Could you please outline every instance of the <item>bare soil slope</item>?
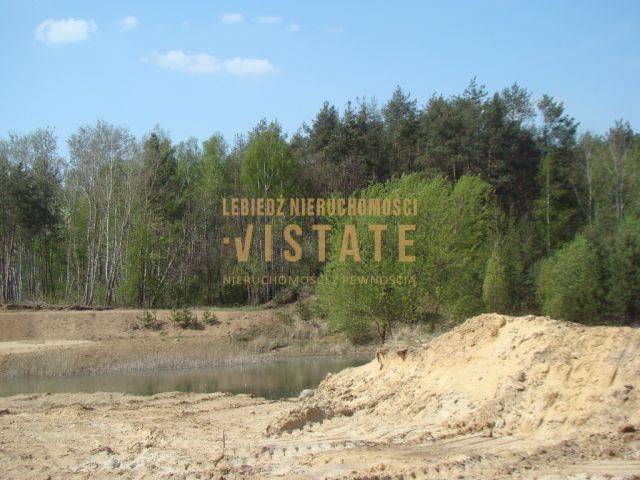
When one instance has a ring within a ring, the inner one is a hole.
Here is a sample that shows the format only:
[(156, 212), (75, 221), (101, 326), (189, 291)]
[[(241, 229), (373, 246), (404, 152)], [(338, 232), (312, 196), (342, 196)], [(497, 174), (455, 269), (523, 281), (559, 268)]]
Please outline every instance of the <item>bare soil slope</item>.
[[(107, 310), (68, 311), (64, 310), (36, 310), (0, 311), (0, 342), (26, 340), (111, 340), (147, 337), (151, 335), (159, 336), (162, 332), (154, 332), (137, 328), (139, 322), (136, 318), (142, 314), (141, 309), (115, 309)], [(275, 321), (274, 311), (262, 310), (247, 311), (235, 310), (215, 310), (218, 321), (216, 328), (200, 330), (165, 329), (163, 334), (172, 337), (222, 337), (250, 328), (263, 327)], [(157, 310), (158, 320), (170, 325), (171, 310)], [(201, 315), (203, 311), (195, 310), (195, 315)]]
[(437, 424), (465, 433), (488, 430), (497, 435), (523, 433), (529, 435), (551, 436), (614, 432), (623, 425), (631, 424), (640, 427), (640, 331), (630, 328), (590, 327), (533, 316), (516, 318), (497, 315), (484, 315), (473, 318), (421, 348), (397, 352), (379, 352), (376, 361), (325, 380), (311, 400), (287, 418), (272, 426), (272, 432), (300, 425), (300, 418), (317, 416), (322, 418), (359, 413), (421, 424)]

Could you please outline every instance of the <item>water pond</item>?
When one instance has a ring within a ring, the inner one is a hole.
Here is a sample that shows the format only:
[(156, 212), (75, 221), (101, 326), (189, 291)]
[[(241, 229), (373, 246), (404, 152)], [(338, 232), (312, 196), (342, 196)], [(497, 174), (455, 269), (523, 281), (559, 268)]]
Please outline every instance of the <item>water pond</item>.
[(93, 374), (58, 377), (25, 376), (0, 379), (0, 396), (5, 396), (28, 393), (95, 392), (100, 391), (144, 395), (151, 395), (162, 392), (175, 391), (203, 393), (219, 392), (246, 393), (270, 399), (297, 396), (303, 389), (316, 387), (328, 373), (335, 373), (346, 368), (361, 365), (368, 362), (371, 358), (355, 357), (303, 357), (292, 358), (241, 366), (228, 366), (178, 370), (164, 370), (118, 373)]

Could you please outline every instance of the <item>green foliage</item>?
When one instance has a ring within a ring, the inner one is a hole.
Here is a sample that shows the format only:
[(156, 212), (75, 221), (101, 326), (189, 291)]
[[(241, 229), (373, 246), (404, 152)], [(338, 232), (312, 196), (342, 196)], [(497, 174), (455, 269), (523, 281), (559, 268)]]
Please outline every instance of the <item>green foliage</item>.
[(300, 300), (296, 304), (295, 309), (298, 316), (303, 322), (309, 322), (313, 317), (313, 312), (308, 302)]
[[(7, 140), (0, 140), (0, 298), (7, 302), (20, 301), (22, 295), (29, 298), (51, 298), (56, 292), (57, 283), (54, 277), (55, 268), (53, 256), (59, 238), (62, 209), (60, 199), (62, 189), (60, 171), (62, 162), (56, 151), (56, 138), (52, 131), (42, 129), (23, 136), (11, 134)], [(24, 259), (29, 265), (23, 265), (20, 258)], [(29, 273), (21, 271), (23, 266)], [(27, 281), (21, 284), (23, 276)]]
[(317, 300), (310, 302), (309, 307), (311, 311), (312, 318), (314, 317), (326, 320), (328, 316), (328, 313), (322, 302)]
[[(289, 315), (328, 318), (334, 329), (346, 332), (354, 341), (383, 340), (400, 324), (427, 321), (447, 326), (486, 309), (515, 314), (546, 312), (591, 322), (634, 322), (640, 317), (639, 243), (640, 187), (640, 136), (622, 119), (601, 135), (588, 132), (576, 141), (577, 122), (565, 113), (563, 104), (546, 95), (535, 104), (530, 93), (516, 84), (492, 95), (474, 79), (461, 95), (431, 97), (424, 107), (399, 87), (379, 109), (375, 101), (360, 99), (340, 109), (326, 102), (311, 123), (287, 138), (278, 123), (262, 121), (246, 136), (238, 135), (231, 146), (217, 133), (201, 144), (194, 137), (176, 144), (159, 126), (138, 140), (125, 129), (102, 122), (80, 128), (69, 139), (68, 163), (58, 155), (56, 137), (50, 129), (0, 139), (0, 295), (4, 302), (45, 301), (91, 305), (134, 304), (147, 308), (195, 305), (290, 303), (296, 300), (291, 285), (223, 284), (223, 275), (267, 276), (416, 275), (417, 284), (319, 286), (320, 301), (294, 307)], [(414, 237), (416, 264), (397, 264), (397, 225), (414, 222), (413, 218), (360, 218), (335, 221), (326, 265), (318, 261), (316, 235), (301, 220), (303, 259), (292, 265), (283, 260), (282, 226), (299, 220), (291, 218), (233, 218), (222, 215), (222, 197), (280, 196), (308, 197), (343, 196), (418, 197), (420, 212)], [(356, 223), (363, 262), (336, 263), (339, 238), (344, 223)], [(249, 262), (237, 263), (222, 239), (244, 235), (248, 223), (254, 223), (255, 233)], [(390, 224), (383, 241), (383, 262), (374, 262), (370, 223)], [(272, 262), (263, 261), (265, 223), (273, 223)], [(599, 289), (588, 281), (598, 277)], [(590, 240), (586, 248), (579, 234)], [(580, 268), (578, 257), (588, 261)]]
[(574, 119), (564, 113), (563, 103), (554, 101), (551, 97), (545, 95), (537, 104), (543, 121), (540, 136), (540, 149), (543, 155), (537, 178), (540, 194), (534, 205), (533, 211), (538, 223), (538, 230), (542, 233), (545, 250), (548, 255), (574, 236), (581, 225), (580, 218), (578, 214), (578, 203), (570, 177), (572, 163), (575, 153), (577, 124)]
[(640, 318), (640, 218), (628, 216), (616, 229), (608, 254), (607, 264), (608, 282), (608, 304), (613, 318), (622, 322), (631, 322)]
[(574, 240), (558, 251), (550, 258), (543, 261), (539, 271), (537, 285), (537, 292), (543, 313), (556, 318), (583, 323), (592, 323), (599, 317), (602, 291), (600, 286), (601, 280), (599, 260), (596, 251), (584, 235), (578, 235)]
[(140, 325), (143, 329), (157, 330), (162, 328), (162, 323), (158, 320), (156, 311), (151, 311), (144, 309), (141, 315), (136, 317)]
[[(411, 323), (429, 318), (433, 323), (439, 319), (458, 321), (482, 310), (482, 280), (489, 252), (491, 187), (476, 177), (464, 177), (454, 185), (442, 177), (426, 180), (416, 175), (407, 175), (383, 184), (375, 184), (360, 193), (364, 198), (416, 198), (419, 206), (418, 217), (374, 217), (368, 216), (342, 219), (333, 226), (332, 247), (319, 290), (321, 306), (327, 311), (331, 326), (336, 330), (345, 332), (354, 342), (367, 340), (373, 334), (383, 343), (397, 322)], [(338, 256), (344, 223), (355, 223), (357, 231), (361, 262), (340, 261)], [(416, 224), (416, 232), (406, 235), (413, 238), (412, 254), (416, 257), (416, 262), (398, 262), (398, 228), (399, 224)], [(369, 224), (389, 224), (382, 243), (381, 262), (374, 261), (374, 237), (368, 229)], [(354, 283), (340, 281), (351, 276), (366, 279), (363, 285), (359, 279)], [(381, 283), (375, 279), (386, 279)], [(415, 285), (409, 278), (415, 278)]]
[(202, 322), (206, 325), (212, 326), (220, 323), (215, 313), (207, 310), (203, 312), (202, 317)]
[(173, 309), (170, 319), (173, 323), (176, 326), (183, 329), (199, 329), (203, 327), (198, 320), (196, 315), (189, 309), (185, 308), (174, 310)]
[(289, 146), (284, 139), (280, 126), (276, 123), (267, 124), (266, 121), (262, 121), (251, 134), (247, 146), (240, 177), (244, 190), (249, 195), (255, 195), (267, 197), (272, 196), (285, 196), (293, 193), (295, 186), (295, 174), (296, 164)]
[(384, 123), (385, 137), (388, 147), (390, 159), (390, 171), (398, 171), (411, 172), (416, 170), (416, 159), (418, 148), (418, 141), (419, 117), (416, 100), (411, 98), (409, 94), (405, 94), (401, 88), (397, 87), (388, 103), (383, 107), (382, 112)]
[(510, 294), (507, 273), (503, 260), (496, 245), (487, 264), (487, 268), (483, 284), (483, 298), (486, 309), (490, 312), (505, 313), (509, 312), (512, 299)]
[(178, 179), (178, 164), (175, 153), (175, 148), (171, 145), (171, 141), (166, 133), (157, 128), (144, 140), (142, 158), (146, 186), (148, 193), (148, 199), (160, 215), (169, 218), (178, 218), (180, 214), (180, 200), (178, 194), (180, 185)]
[(534, 204), (534, 215), (536, 217), (538, 230), (542, 237), (546, 253), (552, 252), (566, 241), (570, 240), (577, 229), (577, 211), (574, 198), (570, 187), (566, 182), (566, 166), (561, 164), (558, 158), (551, 156), (543, 158), (537, 180), (540, 185), (541, 194)]
[(516, 226), (508, 219), (503, 219), (497, 223), (507, 223), (498, 227), (497, 239), (488, 261), (483, 283), (483, 298), (486, 311), (507, 314), (523, 314), (530, 312), (536, 308), (534, 297), (532, 293), (534, 281), (531, 272), (538, 259), (532, 247), (535, 243), (535, 235), (531, 234), (531, 224), (525, 221)]

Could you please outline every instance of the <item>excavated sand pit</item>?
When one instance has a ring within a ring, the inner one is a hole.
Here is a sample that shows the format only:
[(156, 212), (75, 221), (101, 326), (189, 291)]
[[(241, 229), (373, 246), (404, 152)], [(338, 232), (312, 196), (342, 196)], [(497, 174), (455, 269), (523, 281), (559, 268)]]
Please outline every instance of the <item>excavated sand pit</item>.
[(637, 391), (640, 374), (640, 332), (629, 328), (589, 327), (537, 317), (516, 318), (494, 315), (483, 315), (472, 319), (421, 348), (397, 351), (379, 351), (376, 361), (325, 380), (316, 393), (299, 411), (272, 425), (269, 432), (288, 430), (300, 424), (298, 417), (319, 417), (350, 416), (358, 413), (414, 423), (436, 425), (453, 429), (458, 433), (469, 433), (487, 430), (496, 435), (526, 434), (545, 438), (567, 434), (613, 432), (622, 425), (640, 424), (640, 396)]
[(640, 331), (631, 328), (589, 327), (537, 317), (516, 318), (482, 314), (419, 348), (381, 351), (373, 362), (326, 378), (312, 397), (301, 401), (266, 401), (245, 396), (168, 394), (146, 397), (100, 394), (25, 396), (0, 399), (0, 458), (8, 478), (204, 478), (332, 478), (371, 479), (394, 478), (593, 478), (640, 479)]

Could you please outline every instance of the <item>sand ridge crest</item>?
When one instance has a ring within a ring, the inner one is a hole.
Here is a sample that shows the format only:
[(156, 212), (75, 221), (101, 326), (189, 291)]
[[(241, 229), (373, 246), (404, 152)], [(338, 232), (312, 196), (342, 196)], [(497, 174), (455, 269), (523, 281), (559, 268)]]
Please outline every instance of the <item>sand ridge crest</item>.
[(314, 396), (268, 426), (267, 434), (274, 435), (338, 416), (371, 416), (383, 418), (387, 421), (410, 422), (420, 425), (434, 424), (455, 430), (458, 434), (484, 431), (499, 435), (521, 434), (543, 436), (583, 435), (615, 432), (623, 425), (640, 426), (640, 398), (637, 392), (640, 375), (640, 331), (626, 327), (591, 327), (534, 316), (518, 317), (487, 314), (472, 318), (426, 345), (400, 351), (382, 350), (371, 363), (327, 377), (318, 388)]

